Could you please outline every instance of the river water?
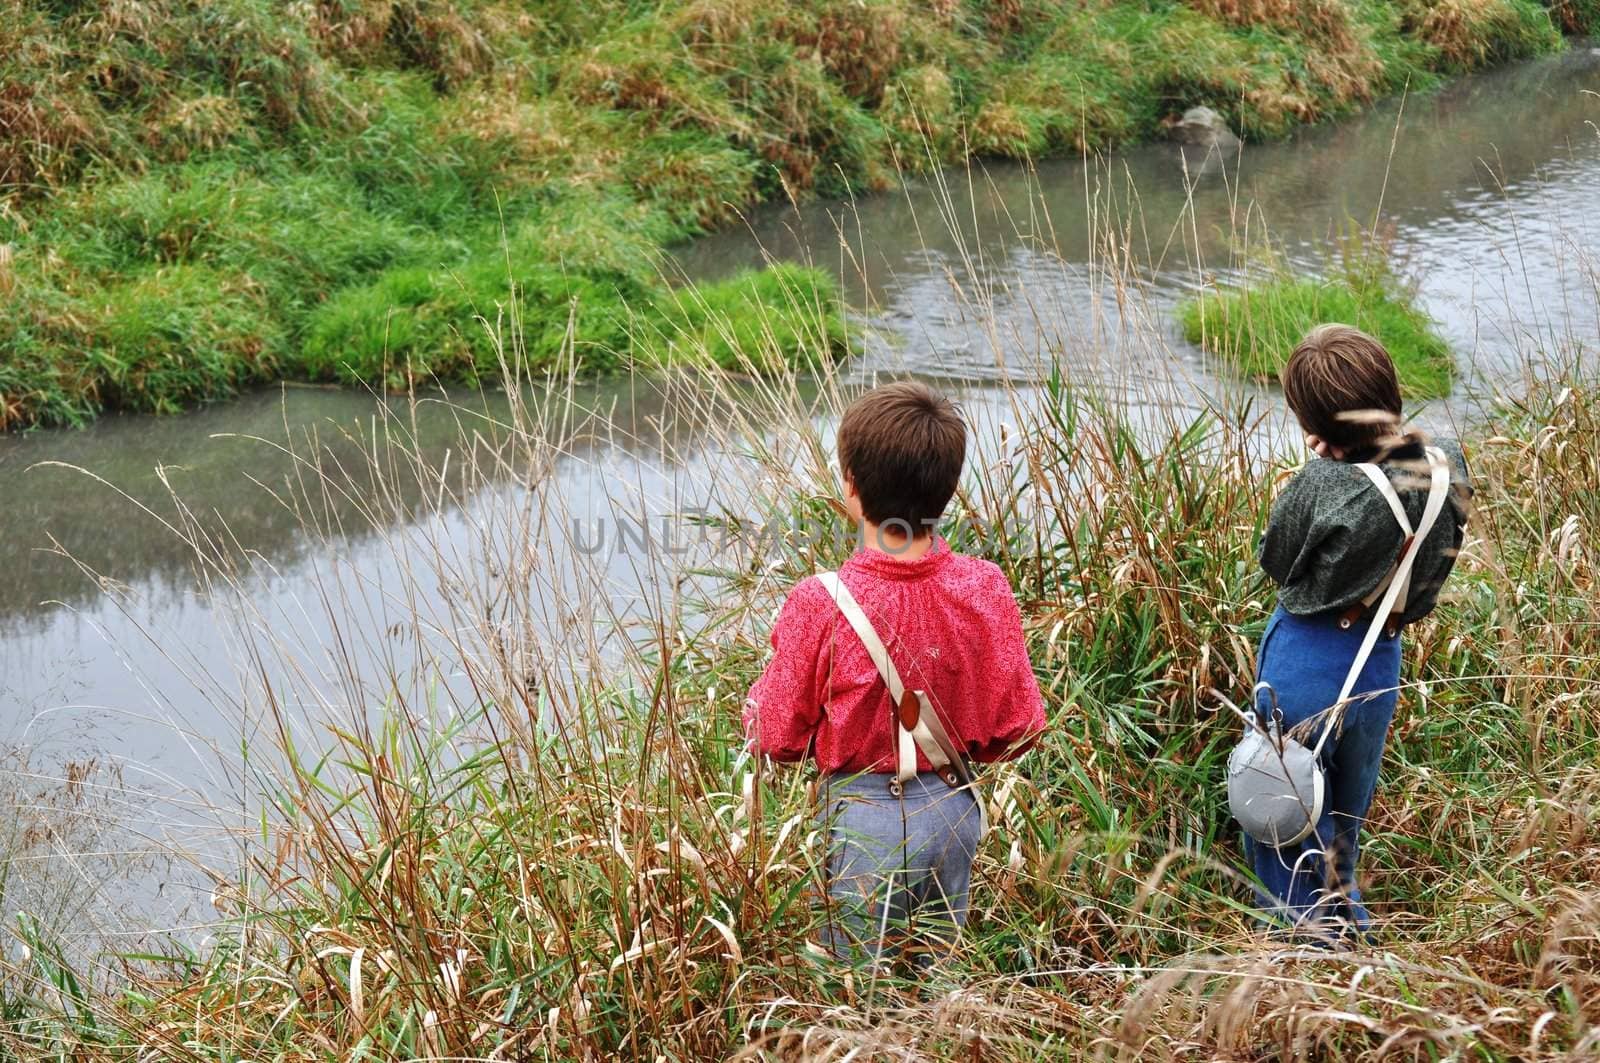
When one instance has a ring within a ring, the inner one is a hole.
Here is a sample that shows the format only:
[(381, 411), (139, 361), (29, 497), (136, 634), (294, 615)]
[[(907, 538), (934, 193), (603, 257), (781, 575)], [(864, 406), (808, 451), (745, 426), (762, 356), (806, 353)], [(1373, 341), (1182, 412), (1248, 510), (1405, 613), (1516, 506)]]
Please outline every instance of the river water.
[[(1355, 120), (1309, 129), (1286, 142), (1246, 147), (1238, 159), (1186, 159), (1175, 145), (1151, 144), (1120, 153), (1108, 162), (1053, 161), (1030, 167), (991, 164), (914, 186), (905, 193), (755, 212), (747, 227), (699, 240), (680, 257), (690, 276), (716, 276), (772, 258), (809, 261), (838, 270), (849, 292), (897, 342), (874, 351), (861, 368), (908, 368), (986, 381), (1053, 355), (1077, 366), (1081, 375), (1128, 377), (1128, 356), (1116, 342), (1123, 321), (1153, 319), (1201, 374), (1206, 367), (1199, 352), (1179, 342), (1165, 312), (1201, 284), (1236, 272), (1235, 249), (1266, 236), (1288, 260), (1316, 272), (1327, 265), (1339, 229), (1351, 220), (1393, 242), (1393, 253), (1456, 352), (1466, 386), (1516, 370), (1523, 349), (1596, 339), (1595, 268), (1600, 249), (1600, 49), (1581, 44), (1562, 56), (1467, 78), (1437, 92), (1386, 101)], [(1001, 335), (1008, 365), (996, 365), (991, 334)], [(1131, 286), (1106, 280), (1108, 271), (1131, 279)], [(1165, 378), (1166, 365), (1141, 367)]]
[[(1044, 364), (1140, 403), (1199, 403), (1207, 393), (1239, 386), (1178, 337), (1169, 312), (1180, 297), (1239, 270), (1238, 248), (1266, 234), (1290, 261), (1320, 269), (1349, 219), (1383, 233), (1456, 350), (1462, 373), (1457, 401), (1423, 413), (1446, 423), (1484, 389), (1516, 376), (1531, 351), (1595, 347), (1600, 202), (1600, 51), (1581, 44), (1564, 55), (1464, 80), (1227, 160), (1187, 158), (1167, 144), (1135, 148), (1104, 160), (979, 166), (915, 183), (903, 193), (756, 211), (748, 223), (677, 250), (675, 264), (690, 279), (714, 278), (776, 257), (835, 268), (859, 314), (861, 352), (848, 369), (856, 380), (903, 369), (957, 383), (981, 425), (1004, 419), (1003, 380), (1034, 379)], [(3, 907), (97, 912), (96, 934), (135, 936), (146, 926), (204, 926), (204, 878), (171, 854), (204, 851), (250, 828), (256, 777), (247, 752), (262, 743), (270, 721), (246, 711), (238, 624), (196, 588), (195, 552), (173, 528), (222, 526), (254, 562), (239, 584), (257, 624), (311, 662), (335, 640), (327, 600), (353, 601), (376, 633), (390, 626), (384, 588), (404, 584), (408, 543), (472, 540), (493, 489), (447, 505), (422, 490), (375, 518), (349, 499), (325, 498), (313, 534), (280, 489), (300, 467), (282, 442), (313, 435), (325, 452), (359, 464), (376, 427), (374, 398), (354, 392), (288, 387), (176, 418), (105, 418), (90, 428), (0, 438), (0, 748), (1, 795), (18, 825), (41, 815), (67, 826), (45, 832), (0, 828), (0, 854), (13, 853)], [(632, 383), (589, 386), (575, 397), (606, 418), (574, 425), (546, 484), (571, 517), (614, 529), (601, 565), (550, 583), (565, 595), (604, 599), (612, 621), (645, 614), (686, 562), (642, 559), (614, 534), (623, 523), (726, 502), (739, 459), (709, 446), (704, 409), (686, 414), (658, 389)], [(459, 412), (436, 404), (406, 426), (417, 450), (439, 465), (460, 441)], [(550, 611), (552, 636), (573, 638), (574, 613)], [(316, 697), (297, 723), (317, 740)], [(393, 654), (376, 634), (368, 654)]]

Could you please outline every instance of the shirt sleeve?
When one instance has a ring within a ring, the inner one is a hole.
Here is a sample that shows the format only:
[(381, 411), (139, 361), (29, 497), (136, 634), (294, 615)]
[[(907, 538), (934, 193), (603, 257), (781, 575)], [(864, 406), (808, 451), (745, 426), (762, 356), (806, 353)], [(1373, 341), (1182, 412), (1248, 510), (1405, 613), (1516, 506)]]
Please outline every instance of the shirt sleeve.
[(818, 677), (827, 671), (819, 665), (825, 631), (824, 618), (808, 590), (807, 582), (801, 583), (786, 598), (771, 633), (772, 657), (748, 694), (743, 711), (744, 732), (757, 751), (779, 761), (799, 761), (807, 755), (815, 731), (822, 718), (825, 698)]
[(988, 762), (1016, 759), (1035, 744), (1047, 725), (1043, 699), (1028, 653), (1018, 605), (1008, 580), (997, 568), (993, 574), (998, 584), (995, 593), (997, 597), (996, 622), (993, 635), (992, 658), (996, 666), (993, 724), (988, 735), (967, 742), (969, 754), (975, 761)]
[[(1331, 529), (1316, 522), (1316, 490), (1308, 469), (1304, 469), (1290, 480), (1273, 503), (1269, 519), (1260, 544), (1259, 559), (1262, 567), (1279, 587), (1294, 584), (1306, 575), (1324, 539)], [(1316, 461), (1329, 459), (1312, 458)]]

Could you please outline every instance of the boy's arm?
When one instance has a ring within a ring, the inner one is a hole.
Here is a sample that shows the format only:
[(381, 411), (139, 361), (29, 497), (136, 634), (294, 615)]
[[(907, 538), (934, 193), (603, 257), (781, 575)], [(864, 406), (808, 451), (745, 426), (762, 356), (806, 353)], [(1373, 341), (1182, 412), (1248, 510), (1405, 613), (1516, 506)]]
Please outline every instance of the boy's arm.
[(1327, 458), (1314, 458), (1286, 484), (1272, 505), (1270, 515), (1259, 545), (1259, 561), (1262, 568), (1277, 585), (1283, 586), (1299, 579), (1311, 565), (1329, 529), (1316, 527), (1317, 480), (1324, 469), (1320, 467), (1313, 470), (1310, 463), (1335, 461)]
[(1029, 657), (1016, 598), (1006, 578), (997, 568), (994, 574), (998, 584), (995, 593), (999, 604), (991, 649), (996, 667), (996, 685), (991, 730), (984, 740), (968, 743), (970, 756), (981, 763), (1018, 758), (1036, 743), (1047, 724), (1042, 695)]
[(827, 625), (823, 621), (830, 615), (819, 610), (815, 592), (825, 595), (813, 579), (799, 584), (785, 600), (771, 633), (772, 657), (746, 699), (743, 714), (744, 731), (755, 751), (780, 761), (799, 761), (807, 755), (816, 728), (821, 719), (825, 699), (818, 676), (827, 674), (820, 660)]

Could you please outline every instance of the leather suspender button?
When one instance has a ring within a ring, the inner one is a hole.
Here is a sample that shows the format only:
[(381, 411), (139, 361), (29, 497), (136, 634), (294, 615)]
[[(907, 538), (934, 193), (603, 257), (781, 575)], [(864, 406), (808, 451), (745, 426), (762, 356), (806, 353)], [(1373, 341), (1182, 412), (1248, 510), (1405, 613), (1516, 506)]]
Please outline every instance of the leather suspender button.
[(899, 705), (899, 722), (906, 730), (911, 731), (916, 728), (920, 720), (920, 705), (914, 691), (908, 689), (903, 691)]

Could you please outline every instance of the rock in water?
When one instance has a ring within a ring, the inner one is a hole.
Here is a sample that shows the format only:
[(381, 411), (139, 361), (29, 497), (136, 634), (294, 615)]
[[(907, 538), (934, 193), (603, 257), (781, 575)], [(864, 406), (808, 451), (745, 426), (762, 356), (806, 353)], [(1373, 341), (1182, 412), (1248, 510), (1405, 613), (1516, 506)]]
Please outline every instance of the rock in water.
[(1209, 149), (1213, 148), (1221, 155), (1228, 156), (1236, 152), (1240, 145), (1240, 140), (1227, 125), (1223, 117), (1209, 107), (1197, 106), (1186, 110), (1182, 117), (1172, 128), (1172, 137), (1180, 143)]
[(1237, 156), (1242, 141), (1230, 130), (1222, 116), (1209, 107), (1199, 106), (1186, 110), (1180, 120), (1167, 119), (1169, 134), (1179, 145), (1185, 169), (1191, 176), (1198, 177), (1223, 171)]

